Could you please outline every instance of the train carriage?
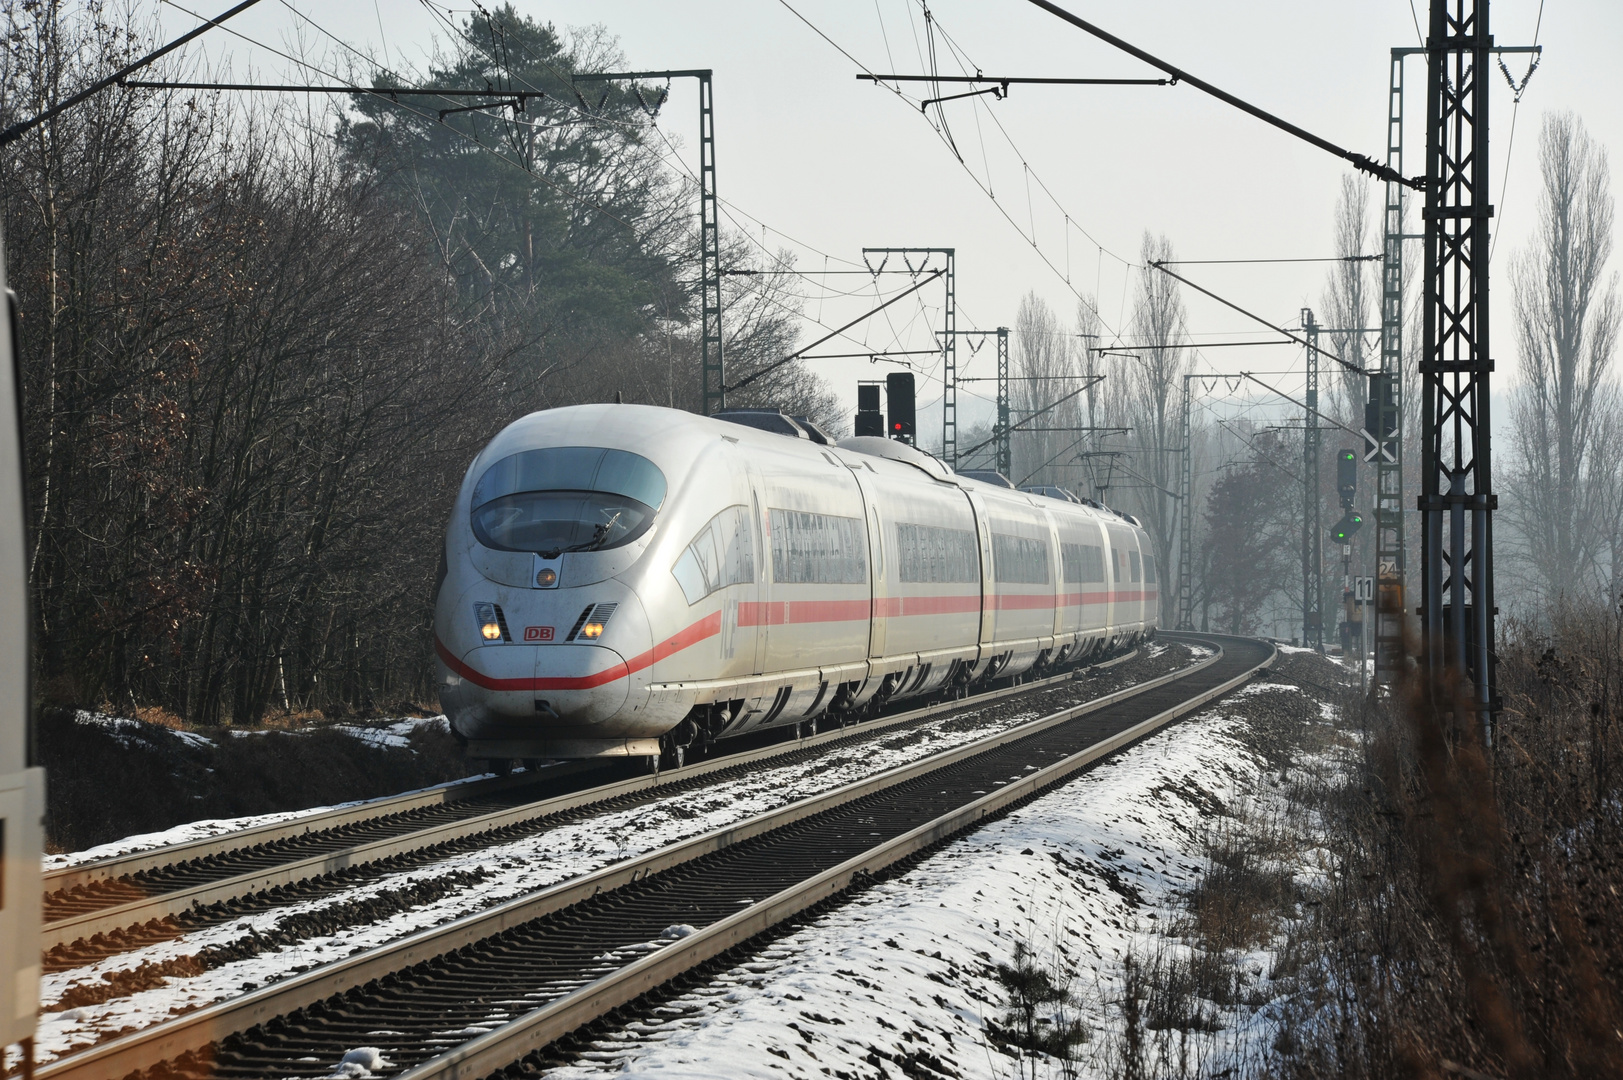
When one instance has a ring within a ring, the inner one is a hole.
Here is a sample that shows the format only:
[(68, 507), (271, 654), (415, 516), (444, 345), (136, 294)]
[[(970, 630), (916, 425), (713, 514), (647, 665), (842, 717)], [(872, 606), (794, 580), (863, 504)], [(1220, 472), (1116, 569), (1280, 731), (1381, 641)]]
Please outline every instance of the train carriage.
[(763, 728), (858, 716), (880, 703), (1078, 661), (1151, 634), (1155, 609), (1136, 523), (1110, 511), (974, 481), (907, 445), (873, 437), (821, 443), (784, 417), (785, 434), (657, 407), (598, 404), (538, 412), (510, 424), (474, 459), (452, 510), (435, 610), (435, 647), (441, 701), (470, 754), (503, 761), (515, 758), (680, 755), (684, 747)]

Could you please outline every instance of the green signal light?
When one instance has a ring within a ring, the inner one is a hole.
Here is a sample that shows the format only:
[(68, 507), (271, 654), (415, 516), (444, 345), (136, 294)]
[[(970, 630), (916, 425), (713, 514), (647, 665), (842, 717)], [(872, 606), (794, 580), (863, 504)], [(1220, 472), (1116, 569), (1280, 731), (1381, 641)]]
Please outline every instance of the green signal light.
[(1349, 512), (1331, 529), (1330, 535), (1333, 542), (1339, 544), (1347, 544), (1351, 538), (1362, 526), (1364, 520), (1360, 514)]

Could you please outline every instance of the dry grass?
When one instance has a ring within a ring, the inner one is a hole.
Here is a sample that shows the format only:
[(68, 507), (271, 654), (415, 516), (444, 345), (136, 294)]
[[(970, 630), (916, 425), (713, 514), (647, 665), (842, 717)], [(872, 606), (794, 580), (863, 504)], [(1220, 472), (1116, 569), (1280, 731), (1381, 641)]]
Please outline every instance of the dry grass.
[(1505, 706), (1491, 744), (1451, 685), (1408, 686), (1395, 704), (1375, 709), (1351, 702), (1348, 720), (1367, 731), (1363, 754), (1343, 782), (1296, 793), (1321, 814), (1325, 840), (1340, 866), (1283, 949), (1281, 969), (1295, 972), (1295, 991), (1264, 1073), (1278, 1076), (1575, 1078), (1623, 1075), (1623, 937), (1623, 813), (1618, 788), (1623, 772), (1623, 737), (1617, 713), (1623, 620), (1616, 611), (1568, 608), (1542, 629), (1507, 621), (1499, 675)]
[[(187, 725), (182, 717), (160, 706), (145, 706), (134, 709), (135, 717), (146, 723), (177, 730), (187, 730)], [(109, 714), (114, 714), (116, 710), (109, 704), (103, 706), (102, 711)]]
[(1183, 932), (1200, 943), (1202, 949), (1218, 953), (1266, 945), (1275, 938), (1282, 917), (1293, 911), (1297, 893), (1290, 857), (1297, 848), (1280, 819), (1263, 814), (1247, 803), (1236, 813), (1218, 820), (1208, 831), (1203, 843), (1206, 866), (1201, 882), (1186, 897), (1190, 920)]

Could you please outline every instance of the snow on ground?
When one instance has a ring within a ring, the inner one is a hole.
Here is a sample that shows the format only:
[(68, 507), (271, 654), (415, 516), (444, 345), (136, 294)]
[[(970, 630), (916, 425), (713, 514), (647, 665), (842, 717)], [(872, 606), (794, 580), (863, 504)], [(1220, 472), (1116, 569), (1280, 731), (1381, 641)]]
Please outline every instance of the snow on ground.
[[(1018, 1061), (988, 1038), (988, 1023), (1001, 1023), (1009, 1002), (994, 967), (1013, 962), (1016, 943), (1023, 943), (1044, 970), (1071, 973), (1074, 1010), (1093, 1036), (1080, 1050), (1077, 1076), (1119, 1075), (1123, 961), (1187, 948), (1164, 934), (1181, 914), (1180, 895), (1196, 885), (1203, 871), (1202, 842), (1215, 806), (1257, 797), (1264, 768), (1234, 737), (1243, 720), (1219, 713), (1187, 720), (935, 854), (910, 871), (803, 927), (705, 986), (668, 1001), (642, 1020), (592, 1045), (572, 1064), (546, 1073), (557, 1080), (582, 1080), (609, 1071), (666, 1078), (935, 1076), (1001, 1078), (1067, 1074), (1054, 1059)], [(1240, 1005), (1219, 1012), (1223, 1025), (1202, 1051), (1210, 1076), (1249, 1039), (1266, 1034), (1267, 1012)], [(1234, 959), (1252, 979), (1264, 981), (1272, 959), (1261, 951)], [(1266, 683), (1262, 689), (1300, 694), (1296, 687)]]
[(135, 732), (161, 731), (189, 748), (206, 748), (214, 746), (214, 741), (197, 733), (151, 724), (141, 720), (85, 710), (76, 710), (73, 720), (77, 724), (100, 727), (106, 730), (115, 741), (128, 749), (142, 746), (141, 741), (133, 736)]
[(441, 715), (429, 718), (410, 718), (399, 720), (373, 722), (365, 724), (336, 724), (332, 729), (351, 736), (375, 747), (409, 748), (410, 736), (417, 730), (436, 730), (449, 733), (449, 723), (447, 717)]
[(387, 876), (329, 896), (259, 914), (43, 977), (40, 1000), (48, 1007), (72, 986), (99, 983), (104, 975), (187, 956), (256, 935), (271, 935), (284, 918), (360, 901), (453, 872), (484, 874), (479, 884), (374, 923), (313, 937), (187, 978), (173, 977), (166, 985), (95, 1005), (42, 1014), (36, 1044), (39, 1060), (46, 1061), (126, 1027), (147, 1027), (183, 1010), (194, 1009), (268, 983), (641, 854), (710, 831), (1036, 718), (1038, 710), (998, 718), (973, 716), (949, 725), (883, 733), (858, 744), (833, 746), (813, 760), (759, 771), (746, 777), (563, 826), (504, 845), (465, 853), (429, 866)]

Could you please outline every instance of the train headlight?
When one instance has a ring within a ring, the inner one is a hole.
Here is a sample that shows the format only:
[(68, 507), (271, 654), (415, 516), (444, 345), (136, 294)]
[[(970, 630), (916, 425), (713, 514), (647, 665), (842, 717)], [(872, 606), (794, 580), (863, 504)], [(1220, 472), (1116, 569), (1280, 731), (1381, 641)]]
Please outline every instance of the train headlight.
[(564, 641), (590, 640), (594, 641), (600, 637), (617, 607), (617, 603), (599, 603), (586, 605)]
[(556, 584), (558, 577), (556, 570), (550, 567), (544, 567), (538, 571), (536, 578), (536, 582), (539, 587), (546, 588), (550, 588)]
[(504, 616), (499, 606), (488, 602), (476, 602), (473, 606), (476, 621), (480, 628), (481, 635), (485, 641), (511, 640), (506, 631)]

